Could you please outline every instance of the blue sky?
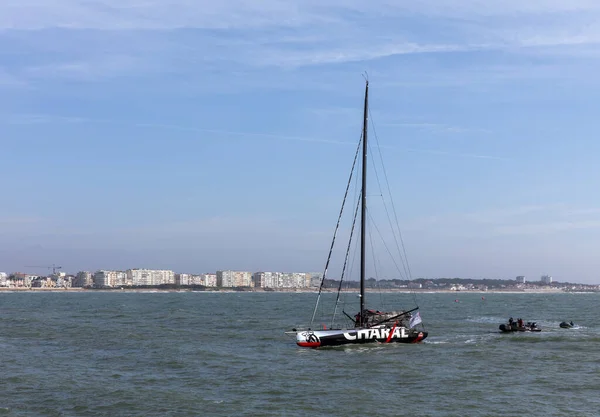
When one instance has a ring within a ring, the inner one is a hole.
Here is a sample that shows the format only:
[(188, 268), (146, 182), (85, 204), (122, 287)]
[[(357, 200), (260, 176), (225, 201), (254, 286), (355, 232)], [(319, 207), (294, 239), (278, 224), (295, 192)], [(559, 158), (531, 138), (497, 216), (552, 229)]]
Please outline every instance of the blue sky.
[[(533, 280), (546, 273), (561, 281), (600, 283), (600, 223), (598, 118), (600, 46), (600, 3), (593, 1), (488, 2), (471, 0), (403, 1), (278, 1), (101, 0), (89, 3), (72, 0), (4, 0), (0, 5), (0, 155), (2, 159), (0, 222), (0, 271), (27, 270), (26, 265), (61, 264), (67, 270), (143, 267), (173, 269), (180, 272), (205, 272), (220, 269), (321, 271), (360, 129), (364, 70), (370, 75), (372, 117), (382, 146), (413, 277), (513, 278), (522, 274)], [(394, 269), (383, 263), (383, 278), (394, 277)]]

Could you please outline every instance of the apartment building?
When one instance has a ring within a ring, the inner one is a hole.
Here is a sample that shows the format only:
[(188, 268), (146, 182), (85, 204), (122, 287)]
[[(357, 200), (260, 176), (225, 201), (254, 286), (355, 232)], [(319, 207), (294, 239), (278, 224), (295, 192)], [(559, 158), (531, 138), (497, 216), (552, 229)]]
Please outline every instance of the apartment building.
[(217, 271), (216, 276), (217, 286), (224, 287), (251, 287), (253, 283), (252, 282), (252, 273), (247, 271), (238, 271), (226, 270), (224, 271)]

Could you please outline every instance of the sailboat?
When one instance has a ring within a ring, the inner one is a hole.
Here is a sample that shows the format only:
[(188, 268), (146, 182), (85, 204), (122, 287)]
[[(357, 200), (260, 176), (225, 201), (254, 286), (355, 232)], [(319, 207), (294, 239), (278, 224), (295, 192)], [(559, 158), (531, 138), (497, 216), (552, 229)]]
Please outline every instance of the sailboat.
[[(362, 152), (362, 162), (361, 185), (354, 214), (354, 219), (350, 236), (351, 241), (358, 213), (360, 207), (360, 277), (359, 312), (353, 315), (343, 312), (349, 324), (345, 326), (335, 326), (332, 318), (332, 326), (313, 329), (317, 310), (323, 290), (336, 236), (352, 178), (351, 172), (333, 239), (319, 289), (317, 299), (310, 326), (304, 329), (294, 329), (286, 334), (294, 335), (298, 346), (312, 348), (357, 344), (378, 343), (418, 343), (425, 339), (428, 334), (425, 330), (417, 307), (406, 311), (401, 310), (384, 312), (366, 308), (366, 293), (365, 289), (366, 273), (367, 203), (367, 155), (368, 145), (367, 141), (369, 106), (368, 108), (369, 83), (367, 78), (365, 87), (362, 134), (361, 139), (355, 157), (352, 170), (353, 173), (358, 157)], [(342, 271), (334, 315), (336, 314), (344, 272)], [(343, 269), (345, 271), (350, 247), (349, 242)]]

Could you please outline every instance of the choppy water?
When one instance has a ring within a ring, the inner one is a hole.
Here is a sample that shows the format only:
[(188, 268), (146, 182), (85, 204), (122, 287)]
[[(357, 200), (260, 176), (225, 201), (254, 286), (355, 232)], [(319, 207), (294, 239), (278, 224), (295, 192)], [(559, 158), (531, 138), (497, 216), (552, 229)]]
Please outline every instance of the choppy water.
[[(284, 332), (311, 317), (315, 294), (251, 293), (0, 293), (0, 416), (348, 416), (352, 415), (411, 416), (600, 416), (600, 323), (597, 306), (600, 294), (424, 294), (417, 296), (429, 338), (420, 345), (355, 346), (315, 350), (299, 348)], [(544, 330), (536, 334), (499, 334), (498, 325), (510, 316), (536, 321)], [(412, 296), (405, 294), (385, 294), (386, 300), (412, 305)], [(580, 328), (559, 329), (559, 322), (572, 319)]]

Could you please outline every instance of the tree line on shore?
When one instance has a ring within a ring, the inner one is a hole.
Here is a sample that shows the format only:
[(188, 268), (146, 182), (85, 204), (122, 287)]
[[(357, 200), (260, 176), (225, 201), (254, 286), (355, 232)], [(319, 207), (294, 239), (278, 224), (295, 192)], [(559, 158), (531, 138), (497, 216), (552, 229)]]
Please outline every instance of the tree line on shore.
[[(390, 279), (380, 279), (370, 278), (365, 281), (365, 286), (372, 288), (388, 289), (412, 287), (421, 285), (422, 288), (443, 288), (458, 285), (466, 287), (472, 286), (479, 287), (487, 287), (488, 289), (512, 287), (523, 284), (516, 280), (496, 279), (480, 278), (482, 279), (458, 278), (437, 278), (433, 279), (423, 278), (417, 278), (412, 280)], [(534, 286), (547, 287), (552, 286), (559, 287), (577, 285), (583, 285), (566, 282), (553, 282), (549, 284), (541, 281), (527, 281), (525, 284), (529, 286)], [(339, 280), (325, 279), (324, 288), (336, 288), (340, 284)], [(357, 281), (344, 281), (343, 286), (346, 288), (359, 288), (361, 284)]]

